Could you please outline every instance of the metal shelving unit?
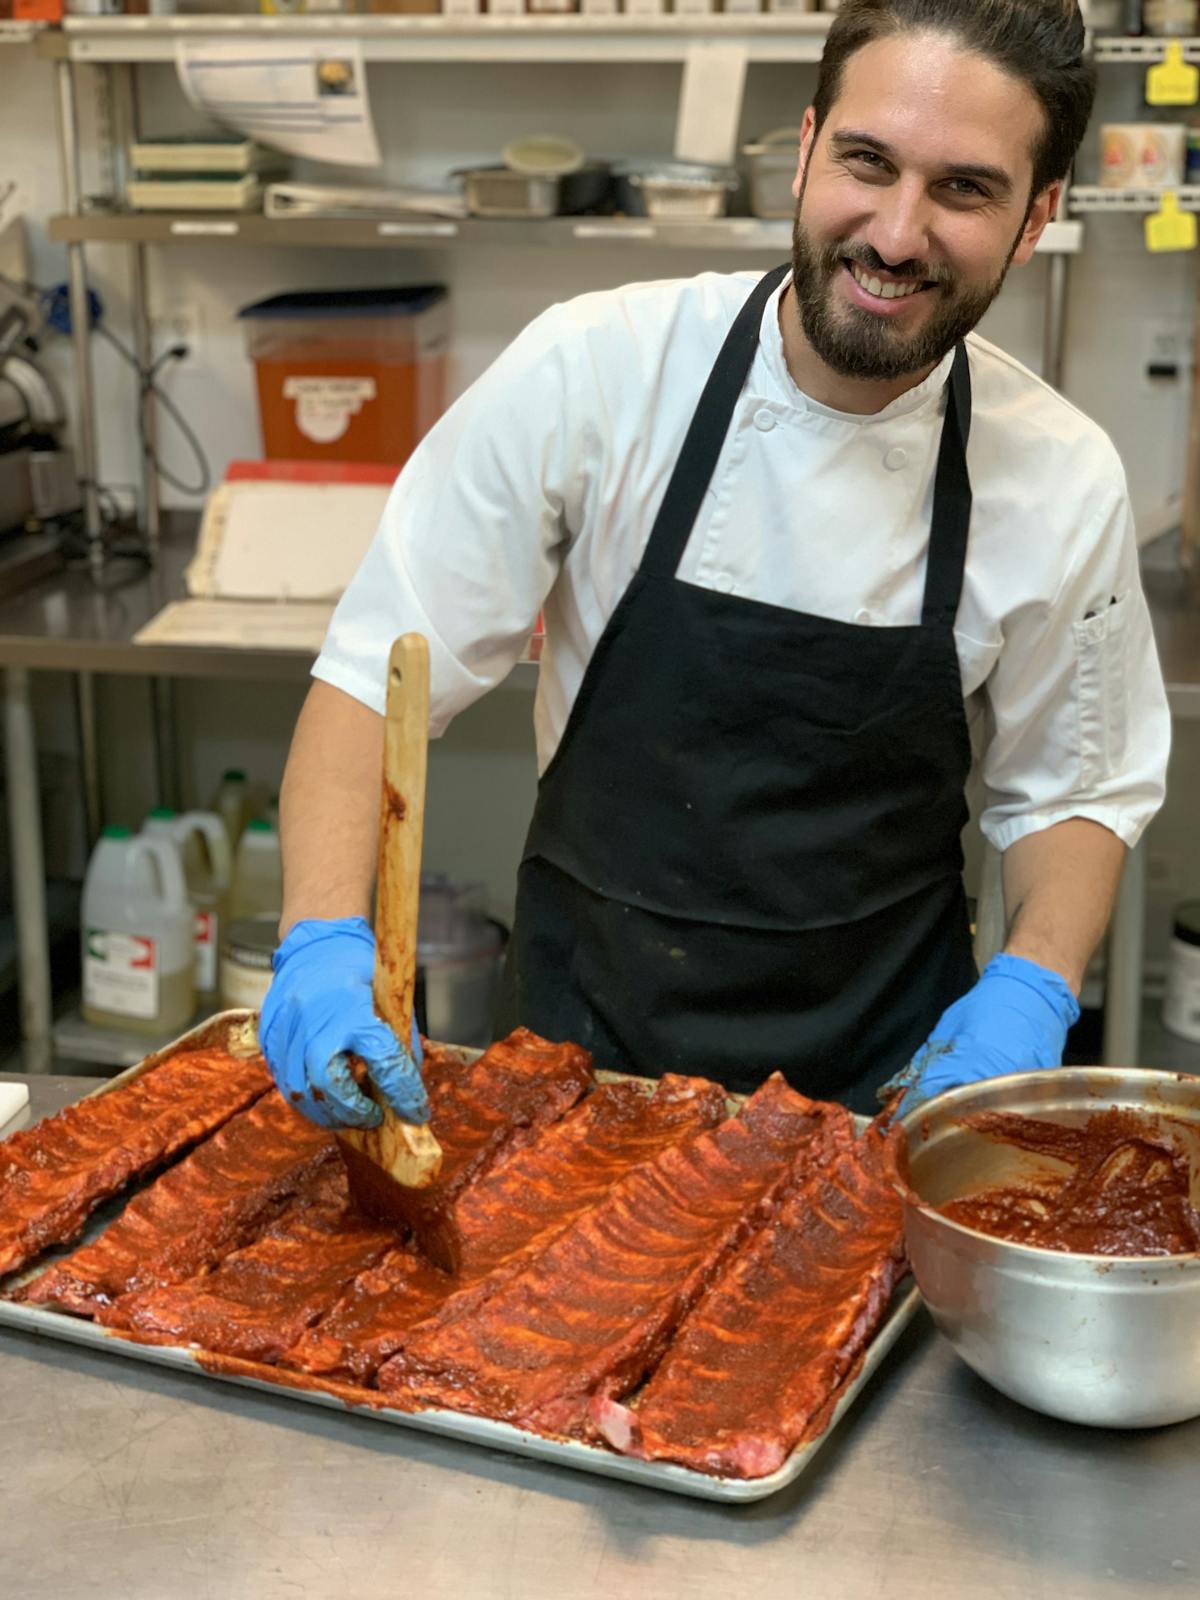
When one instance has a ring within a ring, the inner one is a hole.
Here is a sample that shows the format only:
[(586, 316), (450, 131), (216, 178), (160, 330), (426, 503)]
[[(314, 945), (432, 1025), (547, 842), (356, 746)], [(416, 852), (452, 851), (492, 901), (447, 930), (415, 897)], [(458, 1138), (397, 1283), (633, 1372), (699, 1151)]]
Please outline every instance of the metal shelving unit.
[[(252, 39), (295, 38), (361, 41), (367, 61), (532, 61), (565, 62), (680, 61), (696, 43), (732, 43), (744, 46), (752, 62), (816, 63), (820, 57), (831, 13), (798, 14), (617, 16), (545, 15), (527, 16), (225, 16), (67, 17), (60, 29), (42, 29), (41, 52), (51, 58), (109, 64), (172, 60), (179, 39)], [(1094, 51), (1098, 62), (1155, 62), (1165, 55), (1165, 39), (1095, 38)], [(1186, 40), (1187, 59), (1200, 60), (1200, 40)], [(40, 29), (38, 24), (9, 24), (15, 28)]]
[(1200, 38), (1169, 39), (1165, 37), (1133, 37), (1103, 36), (1095, 39), (1093, 44), (1094, 58), (1098, 64), (1129, 64), (1149, 66), (1165, 59), (1167, 46), (1172, 43), (1182, 44), (1184, 60), (1200, 64)]
[(497, 16), (300, 16), (72, 17), (40, 42), (42, 53), (54, 59), (103, 64), (173, 61), (179, 40), (247, 40), (292, 39), (360, 42), (368, 62), (548, 62), (552, 63), (681, 62), (694, 46), (712, 43), (741, 45), (752, 62), (816, 63), (820, 56), (832, 16), (815, 13), (794, 15), (630, 16), (601, 17), (577, 15)]
[[(714, 251), (737, 250), (787, 255), (791, 247), (791, 222), (738, 217), (690, 222), (598, 217), (562, 217), (538, 221), (505, 221), (411, 217), (266, 218), (260, 214), (93, 212), (80, 216), (60, 215), (49, 219), (49, 238), (58, 243), (113, 243), (147, 245), (198, 244), (318, 248), (475, 247), (576, 249), (626, 243), (670, 249)], [(1075, 220), (1049, 224), (1038, 250), (1051, 254), (1076, 254), (1083, 248), (1083, 224)]]
[[(312, 247), (393, 248), (471, 244), (514, 247), (637, 243), (666, 248), (771, 251), (787, 246), (785, 226), (739, 218), (702, 226), (570, 219), (535, 226), (415, 219), (269, 219), (247, 216), (104, 214), (84, 211), (80, 179), (74, 70), (85, 63), (106, 72), (118, 107), (116, 145), (137, 134), (132, 74), (138, 63), (171, 62), (181, 41), (283, 40), (356, 41), (370, 62), (608, 63), (688, 61), (713, 44), (738, 44), (751, 62), (816, 63), (832, 20), (828, 13), (763, 15), (562, 16), (220, 16), (68, 17), (60, 29), (13, 23), (22, 39), (33, 39), (40, 54), (56, 62), (64, 215), (53, 220), (51, 237), (66, 244), (80, 399), (78, 452), (84, 485), (96, 482), (96, 433), (87, 318), (85, 246), (92, 241), (130, 245), (134, 334), (139, 356), (149, 357), (145, 248), (184, 240)], [(1079, 225), (1063, 213), (1041, 246), (1053, 258), (1046, 301), (1043, 371), (1052, 384), (1061, 380), (1067, 285), (1067, 257), (1083, 248)], [(1152, 61), (1164, 55), (1166, 40), (1095, 38), (1096, 59), (1102, 62)], [(156, 485), (151, 467), (154, 422), (152, 403), (143, 400), (148, 447), (143, 464), (143, 506), (149, 542), (156, 545), (160, 520)], [(101, 563), (100, 518), (94, 487), (85, 488), (85, 518), (97, 567)], [(1109, 192), (1101, 203), (1104, 209), (1145, 209)], [(1200, 39), (1185, 43), (1200, 59)]]
[(611, 243), (634, 243), (681, 249), (742, 249), (786, 254), (790, 249), (791, 225), (787, 222), (744, 218), (689, 222), (660, 222), (604, 217), (563, 217), (541, 220), (448, 219), (422, 215), (268, 218), (259, 213), (234, 214), (123, 212), (96, 212), (77, 217), (61, 215), (50, 218), (49, 235), (53, 241), (157, 245), (202, 244), (339, 249), (476, 246), (564, 249)]
[[(1178, 1044), (1156, 1022), (1143, 998), (1142, 969), (1145, 898), (1146, 851), (1144, 845), (1130, 853), (1120, 885), (1109, 934), (1103, 1055), (1105, 1060), (1131, 1062), (1143, 1060), (1142, 1046), (1148, 1048), (1153, 1061), (1173, 1059), (1167, 1045)], [(1169, 43), (1180, 43), (1185, 61), (1200, 63), (1200, 39), (1134, 38), (1103, 36), (1092, 39), (1093, 56), (1098, 65), (1150, 67), (1165, 58)], [(1161, 208), (1164, 190), (1155, 188), (1112, 189), (1099, 186), (1071, 185), (1067, 199), (1071, 214), (1149, 214)], [(1182, 209), (1200, 212), (1200, 186), (1184, 185), (1172, 189)]]
[[(832, 18), (827, 13), (793, 15), (633, 16), (234, 16), (73, 17), (36, 38), (38, 52), (55, 62), (64, 215), (55, 219), (53, 237), (66, 244), (79, 404), (77, 452), (83, 484), (85, 524), (96, 570), (103, 562), (97, 483), (96, 427), (87, 313), (86, 244), (103, 240), (130, 245), (134, 344), (143, 366), (149, 361), (150, 335), (146, 291), (146, 247), (183, 240), (405, 248), (456, 242), (502, 243), (499, 231), (466, 232), (467, 224), (402, 218), (373, 220), (291, 219), (282, 223), (259, 217), (158, 216), (88, 212), (83, 203), (76, 103), (77, 71), (84, 66), (102, 71), (115, 111), (112, 136), (115, 152), (138, 136), (133, 74), (139, 63), (172, 62), (179, 42), (293, 40), (359, 43), (368, 62), (608, 63), (675, 62), (685, 65), (713, 44), (740, 44), (751, 61), (817, 62)], [(509, 233), (506, 242), (519, 245), (630, 241), (683, 248), (737, 248), (776, 252), (787, 241), (784, 231), (730, 218), (727, 233), (717, 236), (657, 225), (589, 234), (577, 231)], [(152, 399), (143, 394), (142, 505), (148, 543), (156, 548), (160, 521), (157, 483), (152, 469), (154, 426)]]
[(1175, 195), (1182, 211), (1200, 211), (1200, 185), (1169, 186), (1167, 190), (1152, 187), (1119, 189), (1096, 186), (1073, 186), (1068, 194), (1071, 211), (1083, 213), (1112, 213), (1116, 212), (1147, 213), (1158, 211), (1166, 191)]
[[(1093, 56), (1098, 65), (1135, 66), (1146, 68), (1164, 60), (1168, 46), (1174, 44), (1181, 45), (1184, 61), (1200, 65), (1200, 38), (1133, 37), (1102, 36), (1093, 39)], [(1133, 187), (1125, 189), (1075, 185), (1069, 190), (1069, 209), (1074, 214), (1109, 212), (1149, 213), (1159, 209), (1164, 190), (1155, 188)], [(1200, 210), (1200, 185), (1166, 186), (1177, 196), (1181, 209), (1188, 211)]]
[[(144, 364), (149, 360), (150, 342), (145, 251), (149, 247), (185, 241), (353, 248), (411, 248), (459, 244), (517, 247), (591, 247), (629, 243), (672, 249), (735, 250), (775, 254), (789, 247), (788, 224), (736, 218), (696, 225), (609, 219), (562, 219), (532, 225), (413, 219), (267, 219), (259, 215), (221, 216), (102, 212), (85, 209), (81, 186), (76, 104), (76, 70), (95, 66), (107, 75), (116, 111), (113, 139), (117, 147), (138, 135), (133, 73), (138, 63), (173, 61), (179, 41), (293, 39), (360, 42), (368, 62), (684, 62), (709, 45), (732, 42), (744, 46), (750, 60), (801, 63), (818, 61), (831, 20), (829, 14), (735, 15), (446, 17), (309, 15), (297, 17), (75, 17), (37, 36), (37, 50), (55, 61), (64, 214), (53, 219), (51, 237), (66, 244), (79, 395), (78, 456), (85, 489), (85, 519), (96, 568), (102, 564), (101, 521), (96, 493), (97, 451), (87, 307), (86, 245), (99, 242), (126, 244), (131, 250), (131, 298), (135, 347)], [(1044, 247), (1054, 257), (1047, 300), (1044, 369), (1053, 382), (1061, 371), (1066, 256), (1081, 249), (1080, 226), (1063, 218), (1050, 232)], [(157, 483), (152, 469), (154, 424), (152, 399), (143, 395), (142, 503), (148, 542), (157, 545), (160, 517)]]

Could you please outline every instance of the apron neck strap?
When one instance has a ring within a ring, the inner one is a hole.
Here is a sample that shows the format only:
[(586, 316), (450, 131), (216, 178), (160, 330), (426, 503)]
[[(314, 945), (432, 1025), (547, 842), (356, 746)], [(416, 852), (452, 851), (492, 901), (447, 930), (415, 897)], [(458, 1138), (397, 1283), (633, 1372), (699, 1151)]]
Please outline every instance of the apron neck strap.
[[(642, 572), (672, 578), (676, 573), (724, 445), (731, 420), (755, 356), (764, 308), (791, 268), (787, 262), (767, 273), (751, 291), (728, 333), (700, 396), (639, 566)], [(924, 626), (953, 627), (964, 575), (972, 500), (966, 454), (972, 411), (971, 380), (966, 346), (961, 342), (956, 346), (936, 469), (926, 581), (921, 620)]]
[(961, 593), (966, 557), (972, 501), (972, 492), (968, 475), (966, 449), (970, 430), (972, 403), (970, 369), (965, 343), (956, 346), (935, 475), (934, 494), (925, 590), (921, 619), (923, 626), (953, 627)]
[(791, 269), (788, 262), (767, 273), (749, 295), (728, 333), (699, 400), (649, 538), (639, 570), (671, 578), (677, 570), (725, 442), (732, 416), (756, 354), (763, 312), (770, 298)]

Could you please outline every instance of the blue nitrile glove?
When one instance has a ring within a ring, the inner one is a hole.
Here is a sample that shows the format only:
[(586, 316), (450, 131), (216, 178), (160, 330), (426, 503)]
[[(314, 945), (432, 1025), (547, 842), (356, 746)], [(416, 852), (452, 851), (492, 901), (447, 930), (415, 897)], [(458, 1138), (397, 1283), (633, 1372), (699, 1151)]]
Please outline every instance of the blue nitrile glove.
[(375, 1015), (372, 992), (375, 940), (367, 922), (363, 917), (300, 921), (293, 926), (273, 957), (274, 978), (260, 1008), (259, 1041), (282, 1095), (321, 1127), (374, 1127), (381, 1121), (381, 1110), (355, 1085), (347, 1059), (348, 1051), (362, 1057), (374, 1086), (399, 1116), (415, 1124), (428, 1122), (429, 1106), (420, 1072), (422, 1051), (414, 1018), (410, 1048), (402, 1048), (391, 1029)]
[(1000, 953), (989, 962), (976, 984), (946, 1010), (910, 1063), (877, 1092), (884, 1104), (903, 1089), (905, 1095), (897, 1113), (902, 1116), (946, 1089), (1004, 1074), (1060, 1065), (1067, 1032), (1080, 1015), (1078, 1003), (1062, 976), (1022, 957)]

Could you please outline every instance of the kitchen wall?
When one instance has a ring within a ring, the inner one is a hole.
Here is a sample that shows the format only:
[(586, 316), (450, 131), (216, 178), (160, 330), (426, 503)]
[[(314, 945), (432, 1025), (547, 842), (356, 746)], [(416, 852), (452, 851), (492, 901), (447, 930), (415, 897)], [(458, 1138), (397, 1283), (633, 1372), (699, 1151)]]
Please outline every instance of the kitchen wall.
[[(198, 245), (152, 255), (152, 297), (158, 311), (187, 310), (200, 327), (195, 354), (164, 380), (202, 439), (216, 476), (229, 459), (259, 453), (252, 376), (231, 314), (252, 299), (291, 288), (432, 280), (448, 283), (453, 297), (455, 386), (468, 384), (530, 317), (557, 299), (624, 281), (770, 264), (741, 254), (696, 255), (627, 246), (577, 251), (499, 249), (386, 253), (219, 250)], [(670, 151), (680, 70), (667, 66), (469, 66), (373, 67), (370, 88), (390, 178), (434, 179), (455, 166), (492, 159), (513, 135), (546, 129), (569, 133), (597, 156)], [(1195, 256), (1147, 256), (1138, 217), (1089, 217), (1086, 253), (1072, 261), (1066, 392), (1113, 435), (1126, 462), (1135, 508), (1146, 514), (1182, 484), (1187, 379), (1153, 388), (1142, 375), (1151, 349), (1174, 338), (1185, 366), (1195, 291)], [(431, 865), (486, 880), (494, 912), (509, 912), (515, 859), (533, 791), (530, 694), (517, 690), (495, 695), (460, 718), (431, 756), (428, 859)], [(224, 765), (241, 764), (274, 788), (302, 689), (276, 686), (241, 688), (181, 684), (179, 702), (188, 798), (204, 799)], [(46, 284), (64, 277), (64, 252), (45, 241), (44, 219), (59, 208), (51, 68), (24, 49), (0, 49), (0, 176), (16, 176), (25, 191), (34, 277)], [(114, 679), (101, 685), (107, 799), (112, 817), (136, 817), (154, 798), (147, 685)], [(1181, 798), (1200, 775), (1195, 736), (1185, 726), (1176, 744), (1177, 799), (1154, 829), (1161, 862), (1150, 929), (1152, 953), (1161, 947), (1165, 905), (1185, 890), (1200, 894), (1200, 859)], [(135, 475), (132, 378), (107, 346), (96, 347), (102, 479), (113, 486), (130, 485)], [(1041, 257), (1012, 276), (982, 331), (1028, 364), (1038, 368), (1048, 263)], [(799, 119), (815, 78), (812, 68), (758, 65), (750, 68), (742, 133), (747, 138)], [(167, 67), (139, 71), (144, 130), (156, 134), (195, 126)], [(128, 328), (126, 251), (108, 247), (89, 252), (94, 284), (118, 333)], [(50, 753), (69, 749), (73, 737), (67, 681), (47, 677), (38, 695), (44, 743)], [(1105, 68), (1098, 121), (1140, 117), (1136, 70)], [(103, 192), (107, 182), (96, 139), (95, 79), (82, 98), (89, 192)], [(185, 475), (192, 470), (179, 440), (163, 426), (163, 457)], [(69, 352), (61, 346), (49, 359), (70, 390)], [(1094, 137), (1081, 158), (1081, 180), (1094, 176)], [(338, 177), (345, 173), (306, 167), (307, 176)], [(167, 504), (188, 503), (168, 490)]]

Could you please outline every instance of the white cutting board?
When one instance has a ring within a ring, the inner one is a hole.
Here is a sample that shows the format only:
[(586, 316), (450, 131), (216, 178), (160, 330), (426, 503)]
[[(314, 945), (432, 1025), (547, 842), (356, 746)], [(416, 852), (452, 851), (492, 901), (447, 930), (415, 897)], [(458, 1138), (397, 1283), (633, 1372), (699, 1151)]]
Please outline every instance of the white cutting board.
[(27, 1085), (12, 1083), (0, 1083), (0, 1135), (4, 1133), (5, 1125), (20, 1113), (29, 1102), (29, 1093)]
[(336, 602), (350, 581), (374, 536), (390, 493), (390, 484), (362, 483), (339, 484), (239, 481), (222, 484), (208, 499), (196, 553), (186, 572), (187, 589), (192, 598), (271, 601)]

